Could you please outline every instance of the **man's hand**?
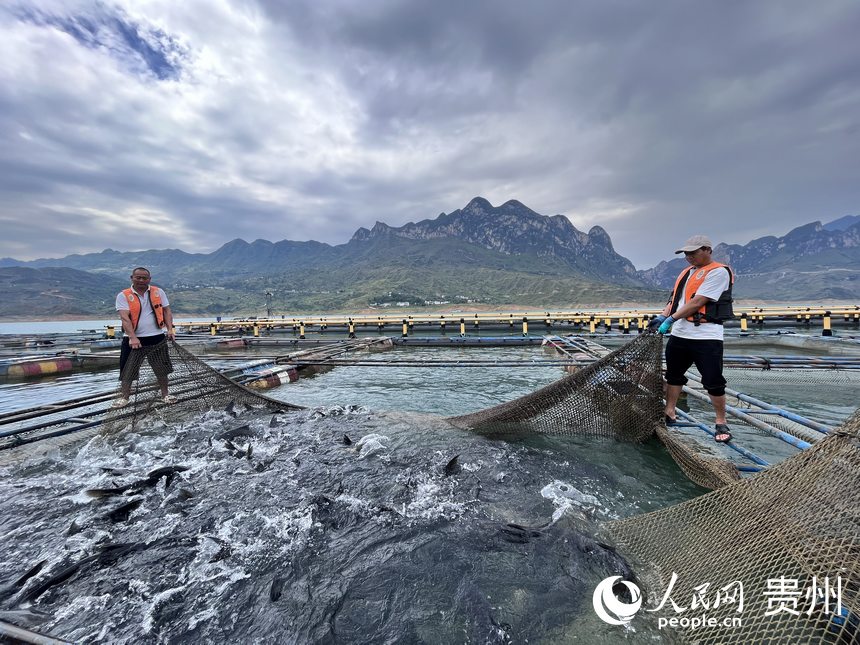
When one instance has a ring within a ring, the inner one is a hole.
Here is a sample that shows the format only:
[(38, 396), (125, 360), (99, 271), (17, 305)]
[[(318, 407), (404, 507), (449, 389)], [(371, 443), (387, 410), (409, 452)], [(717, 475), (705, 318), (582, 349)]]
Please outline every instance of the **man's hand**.
[(647, 329), (650, 330), (655, 330), (666, 320), (666, 316), (661, 315), (657, 315), (652, 319), (648, 322)]
[(674, 324), (675, 320), (674, 318), (670, 316), (663, 321), (660, 325), (658, 329), (658, 333), (665, 335), (669, 333), (673, 324)]
[(130, 336), (129, 339), (129, 345), (131, 349), (140, 349), (141, 347), (141, 343), (138, 337), (134, 336)]
[(176, 333), (175, 328), (170, 328), (167, 333), (168, 340), (175, 341), (176, 337)]

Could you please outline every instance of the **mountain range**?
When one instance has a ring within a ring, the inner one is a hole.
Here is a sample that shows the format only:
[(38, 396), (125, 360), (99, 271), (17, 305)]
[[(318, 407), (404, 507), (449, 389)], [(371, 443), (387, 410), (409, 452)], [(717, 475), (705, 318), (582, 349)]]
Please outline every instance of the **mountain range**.
[[(335, 246), (317, 242), (232, 240), (210, 254), (193, 254), (174, 249), (123, 252), (110, 249), (97, 253), (28, 261), (0, 259), (0, 316), (113, 313), (113, 295), (126, 285), (132, 267), (145, 265), (153, 271), (153, 281), (168, 290), (174, 310), (180, 314), (230, 314), (259, 315), (265, 312), (268, 291), (274, 312), (362, 310), (370, 306), (475, 303), (553, 308), (636, 303), (660, 305), (685, 261), (678, 258), (641, 272), (614, 250), (609, 234), (598, 225), (582, 233), (564, 215), (542, 216), (514, 199), (496, 207), (477, 196), (462, 209), (395, 228), (378, 221), (371, 229), (359, 228), (348, 243)], [(779, 237), (769, 236), (741, 245), (717, 244), (714, 258), (731, 264), (737, 275), (735, 298), (806, 301), (860, 299), (860, 216), (852, 215), (824, 224), (815, 221)], [(82, 289), (93, 297), (85, 304), (70, 296)]]

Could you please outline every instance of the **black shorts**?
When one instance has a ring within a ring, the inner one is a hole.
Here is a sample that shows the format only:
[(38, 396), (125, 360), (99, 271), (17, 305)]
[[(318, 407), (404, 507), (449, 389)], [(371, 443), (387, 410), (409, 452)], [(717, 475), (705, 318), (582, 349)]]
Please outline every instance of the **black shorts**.
[(140, 368), (145, 357), (158, 379), (166, 378), (173, 370), (169, 355), (166, 336), (160, 334), (155, 336), (143, 337), (137, 337), (141, 344), (141, 348), (135, 350), (130, 347), (129, 339), (126, 335), (122, 340), (120, 357), (120, 380), (124, 383), (130, 383), (138, 378)]
[(723, 341), (717, 340), (697, 340), (670, 336), (667, 342), (665, 350), (666, 364), (666, 380), (669, 385), (684, 386), (688, 380), (684, 374), (694, 363), (702, 377), (702, 384), (710, 395), (720, 396), (725, 394), (726, 381), (723, 376)]

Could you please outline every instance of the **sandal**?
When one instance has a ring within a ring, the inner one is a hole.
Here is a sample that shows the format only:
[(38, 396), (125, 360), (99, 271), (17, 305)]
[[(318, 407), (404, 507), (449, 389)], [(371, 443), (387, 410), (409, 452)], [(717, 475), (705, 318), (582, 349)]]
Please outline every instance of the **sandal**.
[(677, 418), (670, 417), (669, 415), (664, 415), (664, 422), (666, 426), (673, 426), (673, 425), (677, 424)]
[[(715, 441), (719, 443), (729, 443), (733, 438), (732, 434), (726, 424), (715, 424)], [(722, 436), (728, 437), (724, 439), (720, 439), (721, 435)]]

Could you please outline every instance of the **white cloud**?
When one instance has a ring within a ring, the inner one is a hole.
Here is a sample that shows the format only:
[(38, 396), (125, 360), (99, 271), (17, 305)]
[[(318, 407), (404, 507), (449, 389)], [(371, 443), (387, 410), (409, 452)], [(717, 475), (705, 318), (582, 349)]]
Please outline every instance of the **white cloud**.
[[(0, 214), (7, 224), (0, 255), (28, 258), (98, 250), (175, 247), (206, 252), (235, 237), (345, 242), (356, 227), (382, 220), (394, 226), (456, 209), (478, 194), (497, 204), (515, 198), (543, 214), (566, 213), (580, 229), (601, 225), (611, 234), (616, 249), (641, 267), (653, 265), (692, 232), (705, 232), (720, 240), (743, 242), (765, 230), (778, 234), (815, 218), (831, 219), (860, 210), (855, 166), (858, 153), (860, 7), (835, 0), (824, 9), (799, 2), (764, 1), (753, 5), (671, 2), (661, 5), (549, 2), (532, 7), (513, 2), (419, 4), (394, 0), (379, 3), (131, 0), (101, 2), (47, 0), (14, 4), (0, 11)], [(132, 236), (122, 236), (123, 220), (134, 220)], [(39, 233), (44, 228), (66, 232), (66, 238)]]

